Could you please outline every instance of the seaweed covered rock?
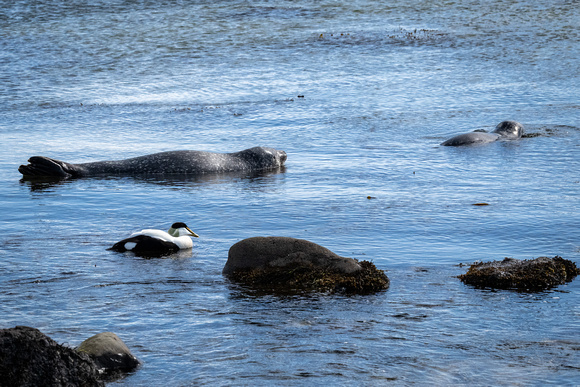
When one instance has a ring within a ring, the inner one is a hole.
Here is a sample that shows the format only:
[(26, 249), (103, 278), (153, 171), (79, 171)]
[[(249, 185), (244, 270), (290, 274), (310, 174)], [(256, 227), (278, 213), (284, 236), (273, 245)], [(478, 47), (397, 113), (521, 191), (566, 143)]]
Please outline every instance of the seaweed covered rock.
[(78, 352), (85, 353), (91, 357), (99, 368), (104, 371), (110, 376), (122, 372), (130, 371), (138, 367), (141, 363), (131, 352), (122, 340), (115, 334), (111, 332), (104, 332), (93, 336), (82, 342), (77, 349)]
[(59, 344), (41, 332), (37, 329), (23, 326), (7, 329), (0, 329), (0, 386), (39, 386), (43, 385), (62, 386), (104, 386), (103, 382), (99, 380), (99, 372), (96, 365), (89, 356)]
[(275, 293), (291, 293), (309, 291), (335, 292), (339, 291), (352, 294), (366, 294), (380, 291), (388, 288), (389, 280), (384, 272), (378, 269), (371, 262), (365, 261), (359, 262), (355, 259), (342, 257), (319, 245), (305, 240), (286, 237), (256, 237), (243, 240), (235, 244), (230, 248), (227, 262), (222, 272), (231, 280), (245, 285), (253, 289)]
[(458, 276), (464, 283), (481, 288), (515, 289), (523, 291), (539, 291), (554, 287), (572, 281), (580, 272), (575, 263), (557, 256), (553, 258), (541, 257), (531, 260), (521, 260), (510, 258), (506, 258), (502, 261), (497, 261), (477, 263), (471, 265), (466, 274)]

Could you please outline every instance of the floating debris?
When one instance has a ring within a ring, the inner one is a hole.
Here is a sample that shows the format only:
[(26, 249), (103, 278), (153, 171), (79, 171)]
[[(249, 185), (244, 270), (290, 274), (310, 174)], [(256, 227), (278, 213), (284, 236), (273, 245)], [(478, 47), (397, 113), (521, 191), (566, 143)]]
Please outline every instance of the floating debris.
[(522, 135), (522, 138), (531, 138), (543, 136), (543, 134), (538, 132), (533, 132), (535, 133), (526, 133)]
[(422, 29), (416, 28), (412, 30), (408, 30), (401, 27), (397, 29), (380, 33), (371, 33), (363, 31), (350, 33), (321, 33), (317, 35), (317, 40), (328, 42), (340, 42), (357, 45), (362, 44), (383, 43), (391, 43), (414, 42), (429, 41), (446, 37), (449, 35), (441, 31), (428, 29)]

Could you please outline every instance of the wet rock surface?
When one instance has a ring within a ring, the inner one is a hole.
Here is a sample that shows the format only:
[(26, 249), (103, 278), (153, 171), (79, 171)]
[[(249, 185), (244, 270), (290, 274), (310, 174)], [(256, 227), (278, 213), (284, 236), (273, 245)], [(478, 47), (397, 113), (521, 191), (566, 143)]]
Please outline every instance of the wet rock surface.
[(286, 266), (292, 264), (307, 263), (336, 272), (351, 273), (362, 269), (355, 259), (342, 257), (319, 245), (306, 240), (287, 237), (252, 237), (238, 242), (231, 247), (228, 254), (228, 259), (222, 273), (228, 275), (239, 269), (248, 269)]
[(71, 348), (60, 345), (37, 329), (22, 326), (0, 330), (0, 385), (5, 386), (105, 386), (99, 378), (99, 372), (97, 366), (87, 354), (80, 353)]
[(131, 353), (129, 349), (114, 333), (108, 332), (100, 333), (86, 340), (76, 349), (61, 345), (35, 328), (20, 326), (7, 329), (0, 329), (0, 386), (104, 386), (104, 382), (110, 382), (119, 378), (126, 372), (134, 369), (142, 363)]
[(141, 363), (131, 352), (124, 342), (115, 334), (111, 332), (104, 332), (93, 336), (81, 343), (77, 349), (78, 352), (85, 353), (91, 357), (97, 366), (107, 374), (107, 378), (113, 378), (120, 373), (130, 371), (138, 367)]
[(477, 263), (471, 265), (467, 272), (457, 277), (463, 282), (467, 284), (482, 288), (514, 289), (522, 291), (541, 291), (547, 289), (572, 281), (580, 272), (580, 271), (573, 262), (558, 256), (553, 258), (541, 257), (531, 260), (521, 260), (510, 258), (506, 258), (502, 261), (497, 261)]
[(231, 247), (228, 256), (228, 260), (223, 270), (223, 274), (233, 281), (257, 290), (274, 293), (296, 293), (308, 291), (335, 292), (340, 292), (352, 294), (367, 294), (387, 289), (389, 285), (389, 280), (384, 271), (377, 269), (373, 263), (342, 257), (321, 246), (309, 241), (286, 237), (255, 237), (240, 241)]

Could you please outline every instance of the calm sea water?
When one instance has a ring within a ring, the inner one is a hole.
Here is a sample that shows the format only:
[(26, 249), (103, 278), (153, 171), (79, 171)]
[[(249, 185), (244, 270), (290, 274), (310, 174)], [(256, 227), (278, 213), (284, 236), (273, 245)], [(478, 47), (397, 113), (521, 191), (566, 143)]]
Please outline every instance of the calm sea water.
[[(114, 331), (144, 363), (143, 368), (112, 385), (343, 385), (428, 384), (511, 385), (580, 385), (580, 280), (540, 294), (479, 290), (463, 285), (456, 277), (467, 269), (458, 265), (475, 261), (560, 255), (580, 264), (580, 8), (577, 0), (433, 1), (176, 1), (1, 1), (0, 6), (0, 328), (29, 325), (72, 347), (97, 332)], [(248, 296), (220, 275), (230, 246), (241, 239), (269, 234), (309, 239), (345, 256), (372, 261), (392, 279), (389, 291), (366, 297), (316, 295), (296, 297)], [(75, 162), (119, 159), (167, 150), (186, 149), (231, 152), (259, 145), (275, 147), (289, 153), (285, 171), (247, 176), (210, 176), (200, 179), (97, 178), (38, 185), (22, 181), (16, 168), (34, 154)], [(191, 252), (164, 259), (148, 260), (106, 251), (113, 243), (140, 228), (166, 228), (182, 220), (200, 235)], [(477, 129), (489, 130), (506, 118), (519, 121), (536, 137), (478, 147), (448, 148), (437, 145), (453, 135)]]

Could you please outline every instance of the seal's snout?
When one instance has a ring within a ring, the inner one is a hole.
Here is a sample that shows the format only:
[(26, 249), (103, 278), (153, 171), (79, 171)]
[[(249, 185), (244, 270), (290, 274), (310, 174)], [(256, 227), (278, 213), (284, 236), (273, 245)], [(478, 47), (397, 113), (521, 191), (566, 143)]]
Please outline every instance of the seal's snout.
[(284, 151), (279, 151), (279, 155), (280, 163), (281, 167), (286, 162), (287, 158), (287, 153)]
[(521, 138), (525, 131), (523, 125), (518, 122), (514, 121), (503, 121), (497, 125), (493, 132), (508, 139), (516, 139)]

